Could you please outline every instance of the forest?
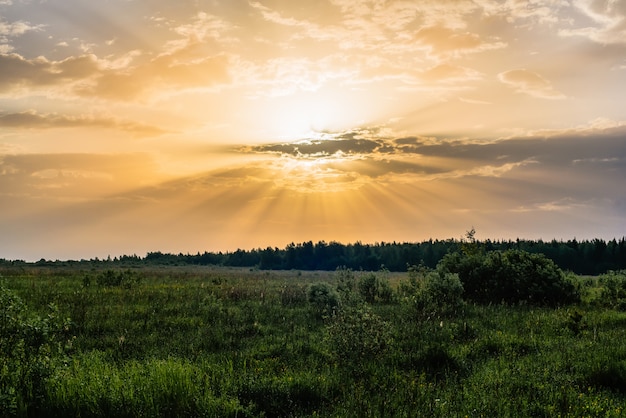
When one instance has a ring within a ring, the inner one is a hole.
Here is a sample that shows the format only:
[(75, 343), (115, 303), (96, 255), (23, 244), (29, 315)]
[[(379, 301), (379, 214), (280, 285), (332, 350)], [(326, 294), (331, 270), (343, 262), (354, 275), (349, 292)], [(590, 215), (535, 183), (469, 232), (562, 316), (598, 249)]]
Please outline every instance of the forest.
[[(135, 255), (124, 255), (113, 258), (72, 261), (53, 261), (42, 259), (34, 264), (42, 266), (51, 265), (91, 264), (124, 267), (147, 265), (204, 265), (257, 268), (263, 270), (320, 270), (333, 271), (343, 266), (354, 270), (374, 271), (384, 269), (394, 272), (406, 272), (409, 266), (420, 265), (433, 269), (446, 254), (458, 251), (467, 239), (462, 239), (432, 240), (415, 243), (387, 243), (365, 244), (358, 242), (350, 244), (320, 241), (316, 243), (310, 241), (296, 244), (292, 243), (282, 249), (269, 247), (264, 249), (238, 250), (231, 252), (207, 252), (192, 254), (173, 254), (157, 251), (148, 253), (143, 257)], [(536, 254), (542, 254), (556, 263), (561, 269), (579, 274), (595, 275), (617, 270), (626, 269), (626, 237), (608, 241), (597, 239), (580, 241), (573, 239), (566, 241), (518, 240), (476, 241), (485, 251), (506, 250), (514, 249)], [(0, 263), (17, 265), (25, 263), (18, 260), (10, 261), (0, 259)]]

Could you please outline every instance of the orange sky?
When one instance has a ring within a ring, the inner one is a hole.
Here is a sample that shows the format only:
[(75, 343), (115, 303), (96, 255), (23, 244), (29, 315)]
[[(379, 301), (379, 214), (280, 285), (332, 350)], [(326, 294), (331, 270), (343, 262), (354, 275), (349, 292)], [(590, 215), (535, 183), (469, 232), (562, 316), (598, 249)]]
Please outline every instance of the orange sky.
[(0, 259), (76, 259), (158, 251), (187, 252), (247, 249), (308, 241), (373, 242), (457, 238), (474, 226), (480, 239), (620, 238), (626, 235), (626, 35), (626, 1), (572, 0), (495, 1), (275, 0), (268, 1), (220, 0), (113, 0), (98, 2), (79, 0), (0, 0)]

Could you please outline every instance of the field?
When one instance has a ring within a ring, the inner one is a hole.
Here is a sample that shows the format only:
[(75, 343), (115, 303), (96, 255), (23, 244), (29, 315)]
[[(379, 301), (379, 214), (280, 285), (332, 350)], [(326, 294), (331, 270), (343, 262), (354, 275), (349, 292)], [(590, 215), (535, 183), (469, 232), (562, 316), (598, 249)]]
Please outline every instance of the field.
[(426, 300), (415, 287), (430, 273), (422, 271), (407, 273), (335, 271), (331, 272), (270, 271), (209, 267), (173, 267), (106, 270), (71, 268), (6, 267), (0, 271), (0, 355), (0, 416), (79, 417), (229, 417), (317, 416), (322, 417), (530, 417), (617, 417), (626, 415), (626, 315), (622, 287), (626, 279), (623, 272), (589, 277), (569, 275), (582, 296), (579, 302), (549, 307), (528, 304), (478, 303), (449, 299)]

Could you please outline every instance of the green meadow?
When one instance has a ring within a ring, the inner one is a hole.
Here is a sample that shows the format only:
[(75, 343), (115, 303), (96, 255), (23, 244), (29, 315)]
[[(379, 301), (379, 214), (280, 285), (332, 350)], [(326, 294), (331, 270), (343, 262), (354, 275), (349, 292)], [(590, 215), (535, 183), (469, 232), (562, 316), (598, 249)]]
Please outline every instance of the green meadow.
[(508, 299), (500, 294), (498, 303), (481, 293), (470, 296), (460, 280), (464, 271), (442, 273), (418, 266), (405, 273), (351, 271), (343, 268), (333, 272), (271, 271), (217, 267), (145, 267), (130, 269), (89, 269), (56, 267), (8, 266), (0, 270), (0, 416), (35, 417), (525, 417), (617, 417), (626, 415), (626, 272), (616, 272), (587, 277), (561, 273), (560, 278), (569, 285), (567, 299)]

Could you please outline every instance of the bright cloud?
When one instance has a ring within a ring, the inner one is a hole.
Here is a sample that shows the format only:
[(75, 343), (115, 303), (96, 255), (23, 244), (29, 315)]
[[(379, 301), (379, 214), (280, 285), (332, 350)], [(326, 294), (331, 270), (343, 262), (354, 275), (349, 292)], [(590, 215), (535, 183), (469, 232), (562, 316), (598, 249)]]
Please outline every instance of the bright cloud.
[(567, 36), (582, 36), (587, 37), (598, 43), (607, 44), (621, 44), (626, 43), (626, 7), (623, 2), (619, 1), (583, 0), (578, 0), (573, 3), (580, 11), (593, 20), (593, 25), (579, 28), (562, 30), (561, 34)]
[(519, 69), (515, 70), (510, 70), (499, 74), (498, 76), (499, 80), (505, 84), (515, 88), (517, 92), (524, 93), (538, 98), (549, 99), (563, 99), (566, 97), (554, 88), (550, 82), (538, 74), (534, 72), (524, 69)]

